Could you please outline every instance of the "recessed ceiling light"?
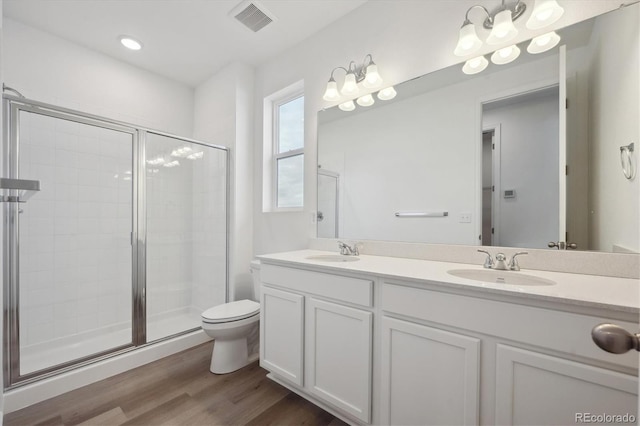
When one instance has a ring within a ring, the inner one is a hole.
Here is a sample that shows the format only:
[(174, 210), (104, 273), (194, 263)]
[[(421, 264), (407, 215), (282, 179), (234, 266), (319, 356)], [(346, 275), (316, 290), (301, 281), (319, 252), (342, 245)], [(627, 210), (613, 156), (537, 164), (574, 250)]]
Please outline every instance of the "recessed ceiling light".
[(142, 43), (139, 41), (129, 36), (124, 36), (124, 35), (119, 37), (119, 40), (122, 45), (131, 50), (140, 50), (142, 47)]

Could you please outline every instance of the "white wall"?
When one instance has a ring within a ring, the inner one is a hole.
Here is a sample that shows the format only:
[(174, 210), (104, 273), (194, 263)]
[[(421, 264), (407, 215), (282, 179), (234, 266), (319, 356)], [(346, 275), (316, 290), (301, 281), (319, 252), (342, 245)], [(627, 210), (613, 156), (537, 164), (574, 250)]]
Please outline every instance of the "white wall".
[(124, 63), (65, 40), (4, 17), (4, 31), (2, 64), (4, 83), (19, 91), (28, 98), (57, 105), (188, 137), (192, 136), (193, 90), (184, 85)]
[(230, 169), (231, 198), (229, 207), (231, 216), (230, 231), (231, 240), (229, 258), (230, 300), (252, 297), (252, 280), (249, 267), (253, 254), (253, 230), (252, 221), (253, 201), (252, 197), (253, 171), (253, 144), (251, 128), (253, 124), (253, 69), (245, 65), (236, 63), (227, 67), (196, 88), (195, 99), (194, 137), (231, 148)]
[[(478, 1), (370, 1), (298, 45), (258, 67), (256, 71), (255, 102), (255, 132), (254, 224), (255, 228), (254, 249), (257, 254), (306, 247), (309, 238), (315, 236), (315, 224), (312, 219), (316, 204), (316, 112), (327, 105), (321, 98), (331, 70), (337, 66), (345, 66), (352, 60), (360, 62), (368, 52), (372, 54), (385, 81), (391, 85), (460, 62), (452, 53), (457, 41), (457, 33), (467, 8)], [(261, 208), (262, 168), (262, 100), (267, 96), (299, 80), (305, 80), (305, 211), (297, 213), (263, 213)], [(620, 2), (613, 0), (595, 1), (568, 0), (562, 2), (566, 15), (552, 27), (559, 28), (580, 21), (618, 7)], [(515, 42), (523, 41), (531, 36), (530, 32), (522, 31)]]
[[(635, 141), (636, 149), (633, 155), (637, 170), (640, 150), (638, 122), (638, 99), (640, 95), (638, 68), (640, 46), (638, 32), (640, 31), (638, 5), (634, 5), (637, 13), (611, 14), (602, 18), (594, 30), (590, 46), (594, 51), (590, 71), (590, 94), (591, 98), (590, 125), (590, 187), (592, 191), (590, 195), (590, 249), (611, 251), (615, 245), (640, 253), (640, 179), (637, 175), (631, 182), (622, 175), (619, 147)], [(616, 204), (622, 202), (634, 207), (617, 210)], [(617, 65), (625, 62), (631, 65), (626, 67)]]

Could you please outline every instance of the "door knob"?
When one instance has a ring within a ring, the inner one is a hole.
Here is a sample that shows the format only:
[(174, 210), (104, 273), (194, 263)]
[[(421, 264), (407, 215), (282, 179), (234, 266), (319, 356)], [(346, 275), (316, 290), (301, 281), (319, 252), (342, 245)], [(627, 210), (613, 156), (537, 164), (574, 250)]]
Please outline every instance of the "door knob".
[(633, 349), (640, 352), (640, 334), (633, 334), (614, 324), (598, 324), (591, 332), (593, 341), (602, 349), (608, 352), (616, 354), (621, 354)]
[(553, 248), (557, 248), (560, 250), (572, 249), (576, 249), (578, 244), (574, 243), (567, 243), (563, 241), (553, 242), (553, 241), (548, 243), (548, 247)]

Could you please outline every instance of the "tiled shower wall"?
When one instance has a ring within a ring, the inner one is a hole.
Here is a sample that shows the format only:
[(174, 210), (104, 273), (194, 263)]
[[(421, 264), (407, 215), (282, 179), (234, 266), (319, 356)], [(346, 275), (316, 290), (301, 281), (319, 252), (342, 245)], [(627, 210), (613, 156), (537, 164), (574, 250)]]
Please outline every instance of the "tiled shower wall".
[(28, 346), (92, 330), (129, 327), (131, 322), (131, 255), (130, 234), (132, 227), (132, 136), (128, 134), (30, 113), (20, 113), (20, 178), (41, 180), (41, 191), (20, 207), (20, 317), (21, 346)]
[(191, 211), (193, 227), (192, 234), (194, 253), (192, 261), (193, 265), (192, 307), (198, 314), (211, 307), (225, 302), (226, 255), (226, 211), (227, 207), (226, 196), (226, 156), (223, 151), (210, 148), (203, 148), (204, 155), (202, 159), (193, 163), (193, 207)]
[(158, 315), (174, 313), (191, 305), (191, 293), (193, 248), (191, 243), (192, 225), (189, 212), (193, 201), (192, 190), (192, 174), (189, 160), (171, 157), (171, 152), (182, 147), (185, 142), (163, 136), (148, 134), (147, 140), (148, 161), (160, 157), (180, 162), (179, 166), (166, 168), (163, 164), (155, 165), (147, 164), (146, 190), (147, 198), (147, 316), (149, 320), (158, 319)]

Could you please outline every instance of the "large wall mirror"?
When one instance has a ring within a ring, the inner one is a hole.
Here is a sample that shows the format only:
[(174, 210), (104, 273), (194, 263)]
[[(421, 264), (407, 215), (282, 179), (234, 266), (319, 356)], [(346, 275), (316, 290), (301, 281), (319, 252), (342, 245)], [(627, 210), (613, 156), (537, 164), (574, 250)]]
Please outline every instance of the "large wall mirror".
[[(568, 249), (640, 253), (640, 188), (638, 176), (629, 176), (629, 160), (635, 169), (639, 153), (639, 30), (640, 4), (634, 4), (556, 31), (562, 37), (559, 46), (536, 56), (525, 51), (529, 42), (520, 44), (521, 56), (509, 65), (491, 65), (481, 73), (467, 76), (457, 65), (396, 85), (397, 97), (349, 112), (334, 107), (318, 113), (318, 237), (369, 240), (539, 248), (549, 248), (549, 242)], [(621, 148), (635, 142), (635, 151)]]

